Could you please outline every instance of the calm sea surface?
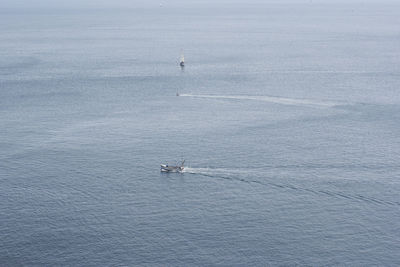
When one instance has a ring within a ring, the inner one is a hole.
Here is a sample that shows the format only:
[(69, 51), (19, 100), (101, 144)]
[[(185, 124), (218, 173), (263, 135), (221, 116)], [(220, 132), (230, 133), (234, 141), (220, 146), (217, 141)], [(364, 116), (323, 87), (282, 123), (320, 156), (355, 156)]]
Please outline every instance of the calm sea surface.
[[(0, 11), (0, 266), (236, 266), (297, 265), (400, 266), (400, 4), (396, 2), (366, 1), (334, 3), (319, 1), (230, 3), (166, 2), (161, 7), (158, 2), (124, 9), (33, 9), (9, 8)], [(173, 163), (186, 158), (188, 169), (182, 174), (161, 174), (159, 163)], [(181, 51), (185, 53), (186, 67), (181, 71), (178, 62)]]

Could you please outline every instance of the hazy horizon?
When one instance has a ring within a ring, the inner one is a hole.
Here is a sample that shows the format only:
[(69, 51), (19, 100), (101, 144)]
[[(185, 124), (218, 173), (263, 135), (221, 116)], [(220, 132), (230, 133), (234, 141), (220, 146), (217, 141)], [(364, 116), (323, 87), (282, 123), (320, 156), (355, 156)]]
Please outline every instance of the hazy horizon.
[(0, 8), (66, 8), (64, 7), (73, 8), (110, 8), (114, 7), (119, 8), (123, 7), (127, 8), (160, 6), (160, 4), (164, 7), (188, 7), (211, 6), (217, 6), (222, 4), (228, 8), (232, 5), (250, 6), (255, 5), (282, 4), (288, 4), (319, 5), (323, 4), (346, 5), (360, 5), (360, 7), (365, 4), (374, 4), (378, 5), (393, 4), (400, 4), (395, 0), (384, 0), (380, 1), (376, 0), (249, 0), (221, 0), (217, 1), (207, 0), (192, 0), (188, 1), (180, 0), (163, 0), (155, 1), (153, 0), (149, 1), (139, 0), (141, 1), (133, 0), (118, 0), (114, 1), (104, 0), (85, 0), (81, 1), (77, 0), (65, 1), (39, 0), (35, 1), (25, 0), (3, 0)]

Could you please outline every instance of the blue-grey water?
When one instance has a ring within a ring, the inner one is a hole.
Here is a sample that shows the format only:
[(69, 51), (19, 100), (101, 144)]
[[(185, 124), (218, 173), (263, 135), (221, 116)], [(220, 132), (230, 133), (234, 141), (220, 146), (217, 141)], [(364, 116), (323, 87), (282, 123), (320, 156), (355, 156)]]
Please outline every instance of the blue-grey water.
[[(400, 3), (393, 1), (253, 1), (247, 2), (158, 2), (114, 8), (98, 7), (11, 7), (0, 10), (0, 266), (290, 266), (297, 265), (320, 266), (400, 266)], [(159, 163), (173, 163), (185, 157), (188, 167), (183, 174), (161, 174)], [(177, 63), (183, 50), (187, 66), (182, 71)]]

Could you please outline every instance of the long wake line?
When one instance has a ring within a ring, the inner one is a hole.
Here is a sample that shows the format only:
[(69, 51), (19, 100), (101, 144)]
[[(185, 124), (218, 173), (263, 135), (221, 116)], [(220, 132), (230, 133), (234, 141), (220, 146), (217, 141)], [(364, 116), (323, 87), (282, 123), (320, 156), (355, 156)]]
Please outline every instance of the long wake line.
[(180, 96), (185, 97), (202, 98), (225, 99), (246, 100), (250, 100), (267, 102), (285, 105), (307, 106), (312, 107), (332, 107), (336, 106), (343, 105), (343, 103), (336, 102), (311, 99), (304, 99), (290, 98), (271, 96), (257, 96), (235, 95), (206, 95), (184, 94), (180, 94)]
[(217, 178), (226, 180), (237, 181), (246, 183), (251, 184), (249, 183), (257, 184), (265, 186), (272, 186), (278, 188), (289, 189), (311, 193), (321, 195), (325, 195), (333, 197), (342, 198), (353, 200), (366, 202), (381, 205), (396, 206), (400, 206), (400, 202), (394, 202), (380, 199), (372, 197), (369, 197), (357, 194), (356, 195), (352, 195), (340, 192), (336, 192), (327, 190), (320, 190), (316, 189), (304, 188), (289, 184), (280, 184), (272, 182), (266, 182), (250, 179), (248, 179), (217, 174), (217, 175), (209, 173), (210, 169), (200, 168), (187, 168), (186, 173), (212, 178)]

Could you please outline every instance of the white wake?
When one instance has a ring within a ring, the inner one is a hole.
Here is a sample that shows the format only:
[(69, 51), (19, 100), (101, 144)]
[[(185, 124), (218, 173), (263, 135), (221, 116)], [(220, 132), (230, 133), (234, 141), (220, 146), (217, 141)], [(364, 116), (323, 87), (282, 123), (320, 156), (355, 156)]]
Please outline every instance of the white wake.
[(199, 168), (185, 167), (183, 171), (185, 173), (195, 174), (210, 175), (208, 176), (215, 175), (233, 175), (244, 174), (248, 174), (251, 172), (247, 169), (238, 169), (218, 168)]
[(290, 98), (271, 96), (257, 96), (235, 95), (204, 95), (184, 94), (180, 94), (180, 96), (185, 97), (202, 98), (225, 99), (246, 100), (250, 100), (267, 102), (285, 105), (309, 106), (314, 107), (332, 107), (344, 104), (342, 103), (336, 102), (311, 99), (304, 99)]

